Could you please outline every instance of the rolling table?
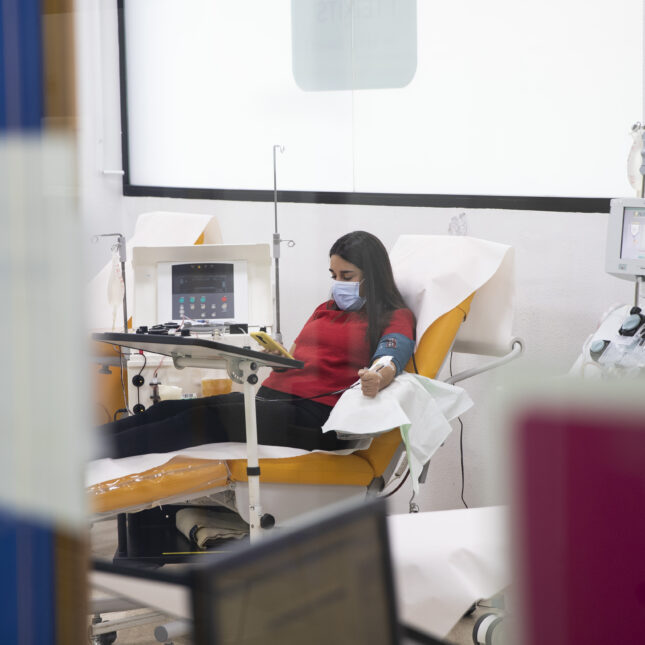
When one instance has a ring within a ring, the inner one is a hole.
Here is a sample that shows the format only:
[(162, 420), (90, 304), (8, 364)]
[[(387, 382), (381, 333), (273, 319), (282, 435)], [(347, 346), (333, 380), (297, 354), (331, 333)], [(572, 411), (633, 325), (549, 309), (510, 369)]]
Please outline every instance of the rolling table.
[(259, 537), (261, 532), (260, 520), (262, 516), (260, 502), (258, 450), (255, 398), (255, 387), (258, 382), (257, 371), (263, 366), (285, 368), (303, 368), (302, 362), (275, 355), (214, 341), (191, 337), (132, 333), (95, 333), (92, 337), (97, 341), (171, 357), (176, 368), (195, 367), (211, 369), (225, 369), (232, 380), (243, 385), (245, 413), (247, 456), (247, 472), (249, 488), (249, 504), (250, 538), (252, 542)]

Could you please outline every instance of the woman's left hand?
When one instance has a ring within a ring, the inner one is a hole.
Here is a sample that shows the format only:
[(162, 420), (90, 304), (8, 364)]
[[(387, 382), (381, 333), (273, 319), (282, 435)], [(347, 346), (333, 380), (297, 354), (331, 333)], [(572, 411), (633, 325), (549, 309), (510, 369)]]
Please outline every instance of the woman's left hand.
[(381, 389), (382, 379), (380, 372), (373, 371), (365, 368), (358, 371), (361, 383), (362, 394), (371, 398), (375, 397), (379, 390)]

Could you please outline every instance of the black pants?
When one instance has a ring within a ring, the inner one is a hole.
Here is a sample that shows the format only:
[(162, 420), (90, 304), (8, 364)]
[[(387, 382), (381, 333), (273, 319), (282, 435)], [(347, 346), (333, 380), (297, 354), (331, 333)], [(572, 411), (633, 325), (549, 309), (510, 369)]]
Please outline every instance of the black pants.
[[(99, 430), (106, 445), (110, 457), (119, 458), (142, 454), (170, 452), (198, 445), (220, 442), (246, 442), (244, 403), (243, 395), (239, 392), (197, 399), (162, 401), (149, 408), (143, 413), (101, 426)], [(339, 440), (334, 432), (322, 433), (321, 428), (333, 408), (313, 400), (309, 400), (261, 387), (256, 398), (258, 444), (293, 447), (308, 450), (336, 450), (347, 446), (347, 442)]]

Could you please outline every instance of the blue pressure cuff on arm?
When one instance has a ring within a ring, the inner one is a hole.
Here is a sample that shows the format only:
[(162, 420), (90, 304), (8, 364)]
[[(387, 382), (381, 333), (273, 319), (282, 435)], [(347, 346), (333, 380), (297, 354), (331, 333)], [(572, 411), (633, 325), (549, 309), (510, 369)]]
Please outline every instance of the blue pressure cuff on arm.
[(413, 354), (415, 346), (415, 342), (403, 334), (397, 333), (389, 333), (380, 339), (375, 352), (372, 358), (372, 363), (382, 356), (391, 356), (396, 369), (397, 376), (401, 373), (409, 361)]

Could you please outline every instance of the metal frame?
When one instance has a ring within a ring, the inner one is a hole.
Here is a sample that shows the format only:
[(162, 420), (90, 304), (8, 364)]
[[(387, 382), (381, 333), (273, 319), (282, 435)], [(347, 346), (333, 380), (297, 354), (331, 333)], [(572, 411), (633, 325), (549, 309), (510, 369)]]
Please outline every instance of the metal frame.
[(459, 382), (490, 370), (494, 369), (512, 361), (519, 357), (523, 353), (524, 347), (524, 341), (517, 337), (512, 339), (510, 351), (503, 356), (483, 366), (464, 371), (450, 377), (445, 382), (452, 385)]
[(608, 213), (611, 198), (560, 197), (487, 195), (409, 194), (319, 191), (282, 191), (203, 188), (191, 188), (133, 185), (130, 180), (128, 104), (124, 0), (117, 0), (119, 53), (121, 124), (121, 138), (123, 177), (123, 195), (128, 196), (143, 196), (257, 202), (270, 202), (276, 200), (282, 202), (359, 205), (400, 206), (421, 207), (527, 210), (562, 212)]

